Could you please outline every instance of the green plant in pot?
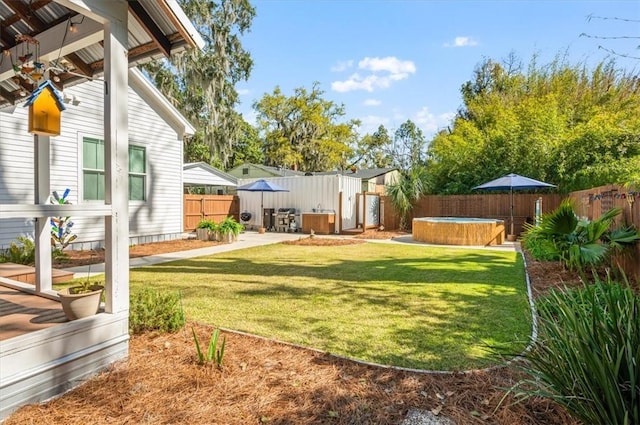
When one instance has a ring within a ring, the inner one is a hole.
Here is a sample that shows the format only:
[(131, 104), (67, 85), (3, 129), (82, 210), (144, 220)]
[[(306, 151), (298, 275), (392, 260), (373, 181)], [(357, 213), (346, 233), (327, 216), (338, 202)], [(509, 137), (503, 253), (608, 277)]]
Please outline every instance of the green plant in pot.
[(100, 306), (101, 296), (105, 286), (94, 283), (90, 285), (83, 285), (61, 289), (58, 293), (64, 312), (68, 320), (74, 320), (90, 316), (97, 314)]
[(61, 289), (58, 294), (64, 313), (68, 320), (75, 320), (95, 315), (99, 310), (104, 286), (98, 282), (93, 282), (89, 280), (90, 272), (90, 266), (89, 268), (87, 279), (77, 285)]
[(210, 219), (201, 219), (196, 228), (197, 239), (205, 241), (213, 240), (217, 240), (217, 235), (219, 231), (219, 225)]
[(229, 243), (237, 239), (238, 235), (244, 230), (244, 226), (236, 221), (233, 217), (229, 216), (219, 223), (218, 227), (221, 237), (222, 241)]

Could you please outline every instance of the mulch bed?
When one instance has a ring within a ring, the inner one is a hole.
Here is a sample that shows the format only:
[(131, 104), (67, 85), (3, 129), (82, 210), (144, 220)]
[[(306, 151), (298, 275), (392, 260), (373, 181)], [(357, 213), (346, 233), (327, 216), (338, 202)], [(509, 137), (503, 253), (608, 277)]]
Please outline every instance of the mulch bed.
[[(42, 404), (25, 406), (8, 418), (4, 424), (171, 424), (300, 424), (399, 424), (410, 409), (423, 409), (452, 419), (458, 424), (532, 424), (578, 425), (562, 408), (550, 401), (535, 397), (517, 402), (513, 394), (506, 394), (504, 388), (510, 388), (521, 378), (516, 367), (505, 367), (465, 374), (425, 374), (364, 365), (327, 354), (247, 335), (224, 331), (227, 342), (222, 368), (198, 364), (190, 328), (195, 329), (202, 344), (207, 344), (214, 327), (190, 322), (182, 331), (174, 334), (148, 333), (131, 337), (129, 359), (113, 365), (110, 369), (60, 398)], [(575, 277), (555, 267), (554, 263), (541, 263), (527, 259), (532, 284), (538, 294), (550, 287), (576, 281)], [(309, 239), (326, 245), (325, 238), (303, 238), (293, 243), (309, 243)]]

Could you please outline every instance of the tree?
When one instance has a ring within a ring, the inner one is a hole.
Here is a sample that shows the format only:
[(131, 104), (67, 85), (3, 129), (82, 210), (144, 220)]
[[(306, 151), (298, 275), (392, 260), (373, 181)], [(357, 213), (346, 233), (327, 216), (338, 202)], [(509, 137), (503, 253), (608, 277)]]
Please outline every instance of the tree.
[(233, 168), (244, 163), (251, 163), (260, 164), (264, 162), (264, 154), (262, 151), (262, 142), (259, 137), (257, 129), (247, 122), (242, 119), (241, 126), (241, 136), (236, 144), (235, 144), (233, 152), (229, 160), (228, 168)]
[(277, 86), (271, 94), (266, 94), (253, 105), (257, 113), (258, 128), (264, 140), (265, 161), (267, 165), (281, 166), (302, 171), (322, 171), (345, 167), (347, 159), (352, 155), (351, 147), (357, 136), (355, 129), (359, 123), (354, 120), (338, 122), (345, 115), (344, 107), (322, 98), (323, 92), (315, 81), (310, 92), (303, 88), (295, 88), (293, 96), (285, 96)]
[(408, 228), (408, 216), (416, 201), (422, 196), (428, 192), (426, 169), (422, 166), (417, 166), (407, 170), (400, 170), (400, 175), (397, 181), (386, 186), (386, 193), (390, 198), (391, 202), (399, 213), (400, 217), (400, 221), (399, 225), (400, 229), (404, 230)]
[(347, 168), (354, 166), (359, 164), (361, 168), (386, 168), (392, 165), (393, 159), (390, 151), (393, 142), (386, 128), (381, 124), (373, 134), (367, 134), (360, 139), (354, 149), (355, 154)]
[(408, 171), (414, 168), (418, 168), (425, 164), (427, 151), (426, 150), (427, 142), (420, 128), (415, 125), (411, 120), (407, 120), (395, 131), (391, 156), (393, 159), (393, 165), (397, 168), (404, 171)]
[(168, 61), (158, 61), (148, 64), (145, 69), (155, 82), (157, 87), (165, 94), (182, 114), (193, 123), (197, 130), (195, 137), (185, 143), (185, 161), (205, 159), (207, 157), (202, 146), (208, 147), (209, 155), (207, 162), (214, 162), (224, 165), (228, 164), (234, 146), (242, 136), (242, 117), (233, 110), (238, 102), (238, 95), (234, 85), (239, 81), (248, 79), (253, 64), (249, 53), (242, 48), (240, 36), (249, 29), (256, 12), (248, 0), (222, 0), (218, 3), (207, 0), (179, 0), (182, 8), (201, 34), (205, 42), (203, 50), (191, 49), (173, 57)]
[(450, 131), (443, 131), (436, 135), (429, 148), (428, 170), (430, 185), (438, 193), (467, 193), (476, 185), (501, 175), (513, 172), (557, 184), (562, 191), (576, 190), (612, 183), (623, 183), (637, 172), (637, 165), (640, 160), (640, 78), (615, 68), (615, 61), (602, 62), (590, 70), (584, 66), (572, 65), (556, 60), (545, 66), (539, 66), (534, 57), (525, 73), (511, 62), (507, 67), (488, 59), (476, 68), (474, 78), (462, 86), (464, 105), (459, 112)]

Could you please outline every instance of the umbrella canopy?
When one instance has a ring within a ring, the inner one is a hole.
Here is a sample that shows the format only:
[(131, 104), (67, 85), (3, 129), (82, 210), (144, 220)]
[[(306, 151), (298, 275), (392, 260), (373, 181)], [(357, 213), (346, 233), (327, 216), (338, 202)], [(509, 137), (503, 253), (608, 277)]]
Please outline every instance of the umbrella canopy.
[[(263, 179), (259, 179), (251, 183), (237, 187), (237, 190), (240, 191), (261, 192), (261, 203), (260, 210), (262, 214), (263, 209), (263, 204), (264, 192), (288, 192), (289, 190), (274, 183), (269, 182)], [(263, 227), (264, 221), (264, 216), (262, 215), (261, 223), (261, 227)]]
[(510, 217), (511, 225), (510, 227), (512, 236), (514, 233), (513, 206), (513, 190), (520, 190), (546, 188), (557, 187), (556, 185), (547, 183), (516, 174), (512, 173), (472, 188), (472, 190), (509, 190), (511, 196)]

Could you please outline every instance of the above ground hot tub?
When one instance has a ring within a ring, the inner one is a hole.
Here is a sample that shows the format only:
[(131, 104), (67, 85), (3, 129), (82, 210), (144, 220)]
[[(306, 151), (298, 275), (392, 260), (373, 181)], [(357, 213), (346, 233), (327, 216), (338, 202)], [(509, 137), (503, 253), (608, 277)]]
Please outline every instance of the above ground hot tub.
[(504, 221), (496, 219), (466, 218), (451, 217), (425, 217), (412, 219), (412, 236), (413, 240), (427, 243), (449, 245), (465, 245), (476, 246), (499, 245), (503, 243), (505, 232)]

